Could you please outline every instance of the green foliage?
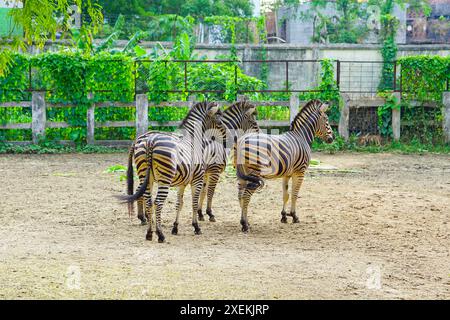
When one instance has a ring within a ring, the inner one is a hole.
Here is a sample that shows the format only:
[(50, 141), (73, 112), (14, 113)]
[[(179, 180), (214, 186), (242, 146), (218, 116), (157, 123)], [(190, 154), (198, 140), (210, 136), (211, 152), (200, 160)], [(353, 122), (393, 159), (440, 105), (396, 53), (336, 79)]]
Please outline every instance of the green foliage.
[[(318, 16), (318, 23), (315, 28), (315, 33), (313, 36), (313, 42), (347, 43), (358, 43), (368, 33), (368, 28), (364, 22), (367, 17), (367, 12), (366, 7), (362, 5), (356, 0), (338, 0), (332, 3), (337, 12), (336, 15), (330, 16), (321, 12), (332, 2), (323, 0), (311, 0), (311, 8), (307, 11), (301, 14), (300, 18), (311, 20)], [(299, 5), (299, 1), (286, 1), (291, 5)]]
[(379, 92), (378, 96), (385, 98), (385, 104), (377, 108), (378, 118), (378, 124), (379, 130), (381, 135), (387, 137), (392, 137), (393, 132), (391, 124), (392, 122), (392, 109), (399, 109), (400, 107), (398, 99), (391, 93), (387, 92)]
[(197, 16), (201, 17), (210, 16), (214, 14), (228, 16), (251, 16), (252, 12), (252, 2), (248, 0), (163, 0), (159, 1), (139, 0), (98, 0), (99, 4), (102, 6), (106, 16), (111, 15), (125, 14), (136, 15), (145, 15), (150, 14), (154, 15), (171, 14), (175, 14), (183, 16)]
[(351, 135), (347, 143), (342, 137), (338, 136), (332, 144), (328, 144), (314, 139), (312, 146), (313, 151), (325, 152), (333, 154), (339, 152), (364, 152), (373, 153), (388, 152), (404, 154), (420, 154), (431, 153), (450, 154), (450, 145), (441, 143), (424, 143), (415, 138), (406, 143), (405, 142), (393, 141), (385, 143), (379, 146), (375, 145), (361, 146), (357, 143), (358, 137), (354, 135)]
[(386, 0), (381, 3), (381, 37), (382, 43), (381, 54), (383, 58), (383, 64), (380, 82), (378, 88), (379, 92), (378, 95), (385, 98), (385, 104), (377, 109), (378, 117), (378, 125), (381, 136), (391, 137), (393, 132), (392, 129), (392, 109), (398, 107), (398, 102), (394, 96), (390, 92), (396, 89), (394, 86), (394, 67), (398, 49), (396, 44), (395, 37), (398, 26), (398, 19), (392, 15), (394, 4), (394, 0)]
[(58, 32), (70, 35), (70, 30), (71, 26), (70, 22), (72, 13), (69, 9), (71, 5), (77, 5), (79, 9), (88, 17), (84, 22), (80, 30), (75, 31), (85, 38), (85, 43), (90, 46), (92, 37), (103, 20), (103, 17), (99, 6), (90, 0), (43, 0), (39, 1), (23, 1), (23, 8), (17, 9), (13, 9), (11, 13), (14, 23), (22, 28), (24, 32), (24, 37), (14, 36), (7, 36), (7, 41), (0, 38), (0, 76), (4, 76), (9, 71), (12, 57), (8, 50), (16, 51), (20, 50), (25, 51), (27, 45), (33, 44), (39, 48), (42, 48), (47, 40), (55, 40)]
[(172, 14), (166, 14), (152, 17), (145, 30), (148, 31), (149, 37), (147, 37), (147, 40), (156, 41), (174, 41), (180, 33), (186, 33), (193, 36), (194, 21), (195, 22), (194, 18), (190, 16), (183, 17), (178, 15)]
[[(185, 80), (185, 63), (172, 60), (202, 60), (205, 58), (196, 56), (193, 52), (194, 42), (185, 32), (179, 37), (175, 43), (174, 48), (169, 54), (164, 54), (157, 56), (153, 62), (148, 65), (148, 79), (147, 83), (149, 90), (148, 96), (150, 100), (158, 103), (162, 101), (175, 100), (186, 100), (187, 96)], [(237, 62), (217, 63), (190, 63), (186, 64), (186, 72), (188, 76), (187, 82), (188, 90), (193, 91), (209, 90), (210, 91), (221, 91), (225, 93), (213, 92), (198, 94), (197, 98), (201, 99), (232, 100), (236, 99), (238, 89), (243, 91), (248, 90), (260, 90), (265, 86), (262, 81), (247, 75), (238, 67)], [(178, 90), (183, 92), (177, 93), (171, 93), (170, 90)], [(237, 83), (234, 82), (237, 75)]]
[[(33, 89), (43, 89), (47, 90), (46, 100), (54, 103), (73, 104), (77, 107), (69, 108), (47, 108), (47, 117), (48, 121), (66, 121), (75, 128), (61, 129), (47, 129), (48, 140), (71, 140), (80, 144), (85, 142), (86, 132), (86, 115), (88, 106), (91, 102), (106, 101), (133, 101), (134, 95), (134, 64), (131, 57), (120, 53), (114, 54), (103, 52), (92, 56), (88, 56), (78, 52), (67, 51), (58, 53), (51, 52), (33, 56), (18, 54), (13, 55), (11, 72), (5, 77), (0, 77), (0, 101), (21, 101), (30, 99), (30, 94), (26, 90), (29, 86), (28, 68), (31, 67), (33, 74), (31, 85)], [(0, 123), (17, 122), (31, 122), (31, 116), (29, 108), (0, 108)], [(96, 111), (95, 120), (101, 122), (109, 120), (132, 120), (132, 113), (124, 108), (98, 108)], [(98, 138), (103, 139), (109, 138), (132, 137), (134, 131), (129, 128), (110, 129), (99, 130)], [(28, 140), (30, 135), (16, 130), (1, 130), (0, 139), (17, 140)], [(92, 98), (88, 99), (88, 93), (93, 93)]]
[(62, 145), (54, 142), (48, 141), (43, 141), (37, 145), (32, 144), (24, 146), (16, 145), (11, 144), (0, 141), (0, 154), (52, 154), (75, 153), (89, 153), (87, 154), (96, 153), (124, 153), (128, 150), (124, 148), (118, 148), (98, 146), (87, 145), (79, 146), (72, 146)]
[(300, 100), (307, 101), (313, 99), (318, 99), (329, 102), (331, 105), (328, 111), (329, 119), (333, 124), (339, 121), (340, 113), (341, 99), (339, 91), (335, 78), (334, 71), (334, 62), (329, 59), (325, 59), (321, 61), (321, 81), (319, 85), (314, 92), (308, 92), (300, 94)]
[(401, 67), (401, 81), (403, 97), (408, 100), (431, 101), (440, 101), (442, 97), (442, 93), (446, 88), (447, 83), (450, 79), (450, 56), (443, 57), (439, 56), (422, 55), (418, 56), (412, 56), (402, 57), (398, 59), (398, 62)]
[(260, 43), (262, 47), (260, 55), (261, 53), (260, 59), (264, 61), (261, 65), (260, 78), (263, 82), (263, 83), (267, 84), (268, 80), (269, 67), (265, 61), (267, 60), (267, 50), (265, 44), (267, 41), (267, 35), (265, 30), (266, 24), (265, 18), (266, 17), (262, 16), (258, 19), (257, 23), (257, 27), (260, 37)]
[(121, 165), (111, 165), (113, 166), (109, 166), (105, 171), (107, 173), (126, 172), (127, 168), (125, 166)]
[[(420, 56), (413, 56), (403, 57), (398, 60), (401, 70), (402, 100), (402, 119), (406, 123), (402, 131), (407, 134), (410, 138), (416, 138), (428, 143), (435, 143), (443, 140), (442, 125), (441, 127), (442, 117), (441, 107), (442, 105), (442, 94), (447, 88), (447, 86), (450, 81), (450, 57), (422, 55)], [(433, 102), (437, 104), (437, 108), (429, 108), (425, 107), (425, 102)], [(418, 101), (420, 105), (416, 106), (410, 105), (412, 101)]]

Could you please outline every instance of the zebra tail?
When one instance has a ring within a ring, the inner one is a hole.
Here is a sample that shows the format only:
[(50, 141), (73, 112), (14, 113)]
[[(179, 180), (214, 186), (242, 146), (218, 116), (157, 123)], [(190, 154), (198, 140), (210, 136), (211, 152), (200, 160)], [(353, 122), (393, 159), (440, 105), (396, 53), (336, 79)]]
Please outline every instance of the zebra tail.
[(130, 195), (122, 196), (117, 196), (118, 199), (123, 202), (130, 204), (132, 204), (137, 200), (143, 196), (147, 188), (149, 182), (150, 176), (151, 166), (150, 164), (147, 168), (145, 177), (144, 181), (140, 186), (136, 192), (136, 193)]
[(246, 186), (248, 189), (255, 190), (264, 186), (264, 180), (258, 177), (250, 175), (245, 175), (244, 172), (242, 164), (238, 164), (236, 169), (237, 175), (238, 178), (242, 180), (248, 181), (247, 186)]
[[(129, 151), (128, 159), (127, 176), (127, 195), (129, 196), (133, 195), (134, 187), (134, 179), (133, 162), (134, 148), (135, 144), (133, 143)], [(134, 207), (133, 203), (128, 203), (128, 212), (130, 217), (135, 214), (134, 213)]]

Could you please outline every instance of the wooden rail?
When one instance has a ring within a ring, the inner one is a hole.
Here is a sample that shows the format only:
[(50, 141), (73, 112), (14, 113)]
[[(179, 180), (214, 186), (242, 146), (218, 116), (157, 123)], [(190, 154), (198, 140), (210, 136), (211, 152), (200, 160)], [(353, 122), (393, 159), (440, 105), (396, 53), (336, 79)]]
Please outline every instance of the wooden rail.
[[(137, 94), (134, 102), (92, 102), (88, 108), (86, 124), (87, 130), (87, 144), (114, 146), (125, 146), (131, 143), (126, 140), (94, 140), (95, 128), (105, 128), (136, 127), (136, 136), (145, 133), (151, 127), (174, 127), (179, 125), (182, 121), (169, 121), (165, 122), (149, 121), (148, 116), (148, 107), (191, 107), (194, 101), (175, 101), (156, 103), (149, 102), (146, 94)], [(10, 108), (14, 107), (31, 108), (32, 112), (32, 121), (28, 123), (12, 123), (0, 124), (0, 129), (32, 129), (32, 141), (12, 142), (20, 144), (37, 143), (40, 137), (45, 137), (45, 128), (69, 128), (74, 127), (65, 122), (46, 121), (46, 108), (71, 108), (77, 106), (72, 104), (54, 103), (45, 102), (45, 92), (32, 92), (32, 101), (12, 102), (6, 102), (0, 103), (0, 108)], [(379, 98), (351, 100), (348, 95), (342, 94), (344, 105), (342, 109), (338, 127), (339, 134), (347, 140), (349, 136), (349, 118), (350, 108), (378, 107), (384, 104), (384, 99)], [(251, 101), (258, 106), (283, 106), (289, 108), (290, 114), (290, 121), (262, 120), (257, 123), (262, 127), (287, 127), (293, 119), (305, 102), (299, 100), (298, 96), (292, 95), (289, 101)], [(136, 121), (107, 121), (101, 122), (95, 121), (95, 108), (110, 108), (121, 108), (125, 107), (136, 108)], [(450, 92), (444, 92), (443, 96), (444, 108), (443, 126), (446, 139), (450, 142)], [(392, 114), (392, 123), (394, 139), (400, 139), (400, 110), (393, 109)], [(221, 106), (228, 106), (231, 102), (225, 101), (216, 101)], [(400, 101), (400, 93), (394, 93), (399, 101)], [(426, 107), (436, 107), (435, 103), (431, 103)], [(245, 96), (240, 95), (237, 100), (245, 99)], [(70, 144), (70, 141), (62, 141), (62, 143)]]

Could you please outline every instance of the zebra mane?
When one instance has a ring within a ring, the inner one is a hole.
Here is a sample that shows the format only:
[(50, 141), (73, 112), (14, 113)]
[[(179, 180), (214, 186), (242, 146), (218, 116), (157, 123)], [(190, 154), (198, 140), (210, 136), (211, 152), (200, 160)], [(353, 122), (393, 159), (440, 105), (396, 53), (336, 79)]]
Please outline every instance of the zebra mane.
[(294, 129), (297, 122), (300, 124), (304, 122), (306, 119), (304, 116), (305, 113), (311, 113), (318, 110), (318, 108), (322, 103), (321, 101), (317, 99), (313, 99), (306, 103), (306, 104), (298, 113), (293, 120), (290, 125), (290, 130)]
[(241, 113), (250, 103), (247, 101), (238, 101), (240, 102), (236, 102), (228, 107), (228, 108), (224, 110), (224, 113), (228, 114), (229, 113), (233, 114), (234, 112), (239, 113)]
[(180, 129), (185, 128), (186, 124), (191, 121), (193, 120), (191, 119), (201, 114), (205, 115), (207, 110), (208, 102), (197, 102), (197, 103), (193, 105), (179, 126)]

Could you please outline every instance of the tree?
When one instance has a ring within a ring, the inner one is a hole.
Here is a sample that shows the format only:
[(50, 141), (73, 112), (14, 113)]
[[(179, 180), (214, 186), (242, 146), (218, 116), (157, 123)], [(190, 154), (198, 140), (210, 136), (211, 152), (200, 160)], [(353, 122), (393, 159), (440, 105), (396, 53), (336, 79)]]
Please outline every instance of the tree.
[(124, 0), (98, 0), (98, 2), (103, 8), (104, 16), (115, 16), (120, 14), (129, 15), (150, 15), (173, 14), (184, 16), (204, 17), (213, 15), (234, 16), (247, 17), (252, 15), (252, 4), (250, 0), (166, 0), (159, 0), (155, 1), (147, 0), (134, 0), (130, 1)]
[(102, 23), (103, 19), (100, 6), (90, 0), (28, 0), (24, 1), (14, 0), (9, 1), (15, 3), (22, 2), (23, 8), (14, 9), (11, 13), (14, 23), (22, 27), (24, 32), (23, 36), (10, 36), (0, 39), (0, 77), (6, 72), (11, 61), (11, 50), (26, 49), (26, 46), (33, 44), (40, 48), (42, 48), (47, 40), (51, 39), (55, 39), (58, 32), (66, 32), (70, 30), (72, 9), (70, 10), (71, 5), (75, 5), (88, 17), (79, 32), (83, 36), (88, 39), (92, 39), (92, 33), (96, 32), (98, 26)]

